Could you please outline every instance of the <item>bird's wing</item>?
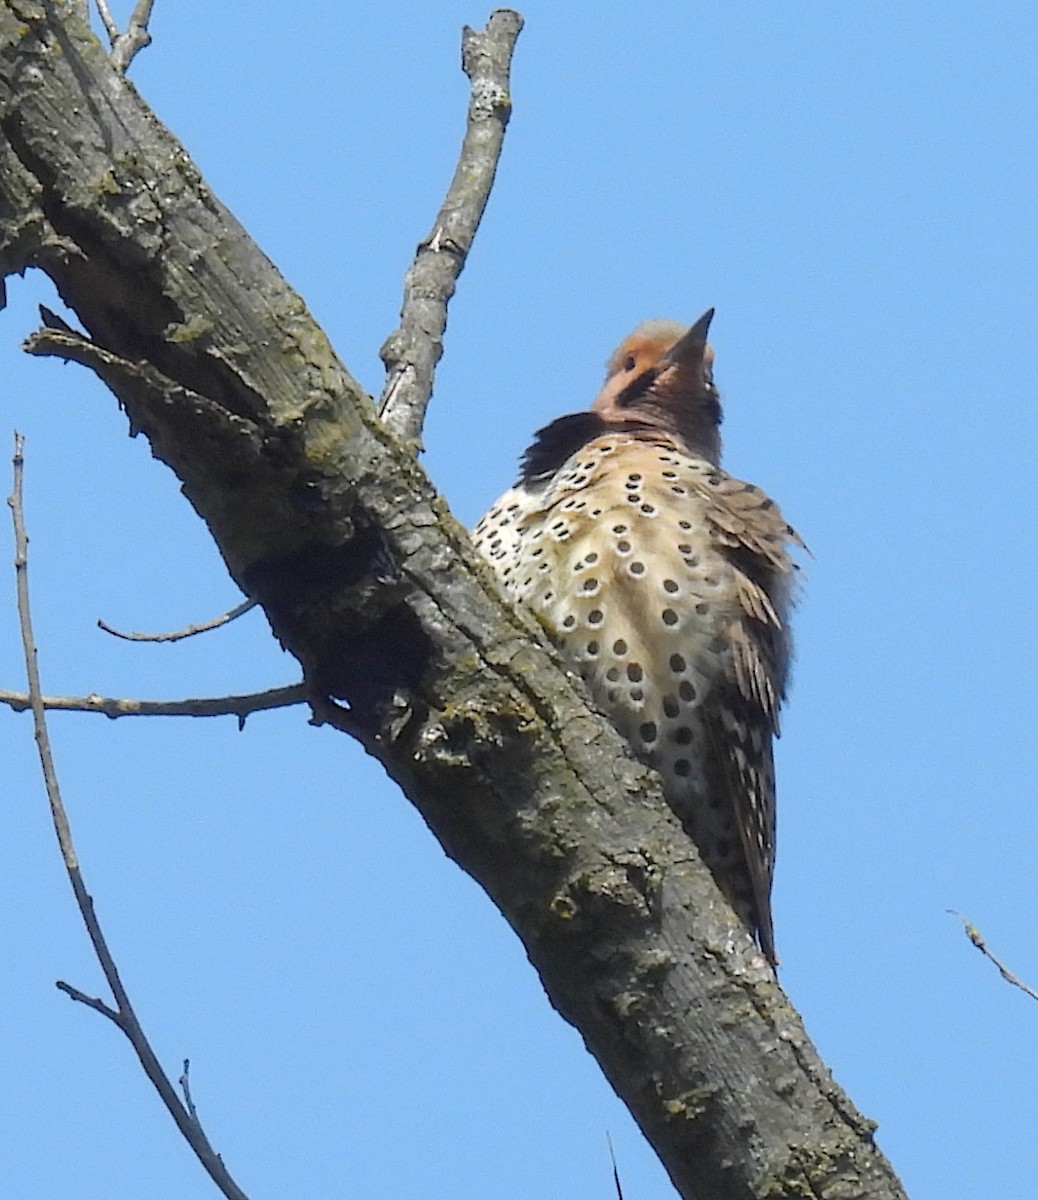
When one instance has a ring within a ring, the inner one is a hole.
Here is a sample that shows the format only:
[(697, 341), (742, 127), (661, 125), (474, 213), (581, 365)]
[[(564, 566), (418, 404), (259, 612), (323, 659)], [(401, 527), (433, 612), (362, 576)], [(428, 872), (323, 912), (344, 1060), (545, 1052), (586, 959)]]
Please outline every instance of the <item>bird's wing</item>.
[(789, 552), (790, 544), (804, 546), (798, 534), (787, 524), (776, 505), (759, 489), (713, 468), (702, 471), (695, 489), (705, 504), (705, 515), (716, 545), (733, 567), (738, 603), (730, 629), (723, 674), (706, 715), (718, 786), (731, 798), (750, 876), (759, 942), (766, 957), (775, 962), (770, 898), (775, 852), (775, 779), (772, 742), (779, 731), (779, 709), (784, 698), (791, 647), (786, 622), (795, 565)]
[(730, 681), (745, 703), (765, 717), (773, 733), (778, 733), (778, 711), (784, 697), (791, 647), (785, 620), (792, 601), (793, 577), (797, 568), (788, 549), (793, 545), (804, 547), (802, 539), (783, 517), (776, 504), (759, 488), (734, 478), (714, 467), (698, 472), (694, 489), (704, 504), (704, 515), (715, 545), (733, 568), (738, 601), (737, 616), (731, 630)]

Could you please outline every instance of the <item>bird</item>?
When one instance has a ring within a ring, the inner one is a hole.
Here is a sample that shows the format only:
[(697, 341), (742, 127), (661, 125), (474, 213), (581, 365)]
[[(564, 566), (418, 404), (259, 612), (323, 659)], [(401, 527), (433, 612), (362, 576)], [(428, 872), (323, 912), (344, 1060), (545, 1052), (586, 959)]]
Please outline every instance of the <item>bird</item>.
[(642, 760), (658, 771), (668, 803), (772, 968), (777, 965), (771, 898), (774, 868), (776, 811), (773, 745), (789, 680), (791, 645), (789, 615), (795, 599), (796, 548), (805, 544), (765, 492), (726, 473), (720, 465), (722, 408), (713, 377), (714, 352), (706, 337), (715, 311), (711, 308), (690, 327), (660, 318), (641, 323), (609, 356), (604, 384), (589, 409), (563, 415), (539, 430), (520, 460), (519, 480), (492, 505), (473, 530), (474, 545), (492, 568), (505, 597), (534, 616), (554, 642), (567, 668), (584, 679), (592, 698)]

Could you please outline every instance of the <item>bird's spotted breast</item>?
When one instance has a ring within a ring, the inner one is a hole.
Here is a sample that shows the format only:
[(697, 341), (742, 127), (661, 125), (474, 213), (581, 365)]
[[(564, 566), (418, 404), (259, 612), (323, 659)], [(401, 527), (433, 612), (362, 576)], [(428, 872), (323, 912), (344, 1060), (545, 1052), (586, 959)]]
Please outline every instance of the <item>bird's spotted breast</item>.
[(639, 752), (670, 777), (678, 792), (702, 789), (703, 733), (694, 715), (710, 691), (725, 630), (738, 603), (733, 572), (712, 550), (706, 537), (702, 502), (691, 485), (690, 475), (714, 470), (706, 463), (688, 458), (667, 445), (608, 435), (594, 440), (569, 460), (544, 492), (523, 500), (520, 488), (508, 493), (476, 529), (477, 544), (494, 562), (507, 592), (538, 614), (567, 658), (587, 682), (595, 698)]

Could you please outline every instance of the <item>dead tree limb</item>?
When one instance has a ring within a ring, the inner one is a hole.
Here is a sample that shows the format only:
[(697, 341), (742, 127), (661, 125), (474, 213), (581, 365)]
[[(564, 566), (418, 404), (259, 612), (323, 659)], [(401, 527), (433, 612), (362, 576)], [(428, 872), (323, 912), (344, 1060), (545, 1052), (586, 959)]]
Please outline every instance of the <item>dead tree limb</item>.
[(784, 995), (661, 799), (654, 774), (633, 760), (618, 735), (591, 708), (537, 632), (502, 602), (459, 528), (403, 443), (388, 430), (297, 297), (206, 185), (186, 153), (106, 60), (98, 42), (67, 7), (21, 0), (0, 0), (0, 273), (43, 268), (87, 333), (83, 339), (45, 330), (30, 348), (85, 363), (105, 381), (208, 526), (237, 585), (262, 605), (277, 637), (298, 659), (317, 706), (344, 701), (352, 727), (417, 807), (446, 852), (480, 883), (519, 935), (554, 1007), (575, 1026), (659, 1154), (682, 1197), (717, 1198), (835, 1196), (881, 1200), (904, 1195), (863, 1119), (832, 1080)]
[(28, 541), (23, 506), (24, 438), (16, 433), (13, 463), (13, 486), (9, 501), (14, 529), (16, 583), (20, 630), (37, 746), (53, 824), (70, 884), (89, 938), (113, 998), (114, 1006), (60, 980), (56, 986), (73, 1000), (83, 1004), (109, 1019), (129, 1041), (146, 1075), (204, 1169), (227, 1200), (249, 1200), (245, 1193), (239, 1188), (199, 1123), (193, 1106), (182, 1102), (164, 1071), (138, 1019), (107, 942), (82, 873), (61, 794), (46, 721), (30, 607), (28, 577)]
[(435, 367), (442, 355), (448, 305), (468, 255), (492, 189), (511, 109), (509, 77), (512, 54), (523, 20), (512, 10), (498, 10), (492, 14), (484, 32), (465, 27), (462, 40), (462, 66), (471, 83), (465, 135), (451, 184), (429, 235), (417, 248), (415, 259), (406, 275), (400, 326), (388, 337), (380, 352), (388, 374), (380, 402), (380, 414), (386, 427), (404, 442), (420, 443), (425, 414), (432, 393)]
[(1020, 990), (1034, 1000), (1038, 1000), (1038, 992), (1009, 969), (990, 949), (980, 931), (959, 912), (949, 909), (948, 912), (958, 917), (962, 924), (964, 932), (970, 941), (997, 969), (1004, 980)]
[[(131, 716), (154, 717), (206, 717), (233, 716), (238, 719), (239, 726), (243, 726), (247, 717), (257, 712), (304, 704), (307, 699), (307, 689), (302, 683), (296, 683), (258, 693), (192, 698), (181, 700), (150, 700), (134, 698), (104, 696), (94, 693), (84, 696), (42, 696), (41, 702), (45, 710), (92, 713), (104, 715), (111, 719)], [(31, 697), (27, 694), (0, 688), (0, 704), (19, 712), (31, 709)]]
[(123, 640), (140, 642), (163, 643), (178, 641), (220, 628), (248, 612), (255, 606), (255, 602), (247, 599), (215, 618), (192, 624), (177, 630), (154, 633), (130, 632), (118, 630), (102, 619), (97, 620), (98, 627), (108, 634)]

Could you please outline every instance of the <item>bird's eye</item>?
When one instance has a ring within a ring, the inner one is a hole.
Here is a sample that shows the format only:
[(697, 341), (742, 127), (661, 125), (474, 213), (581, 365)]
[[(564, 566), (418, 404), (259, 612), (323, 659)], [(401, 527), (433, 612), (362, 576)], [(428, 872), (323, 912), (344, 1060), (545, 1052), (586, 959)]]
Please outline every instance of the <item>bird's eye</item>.
[(632, 354), (628, 354), (623, 361), (622, 368), (625, 372), (633, 371), (636, 365), (636, 357)]

